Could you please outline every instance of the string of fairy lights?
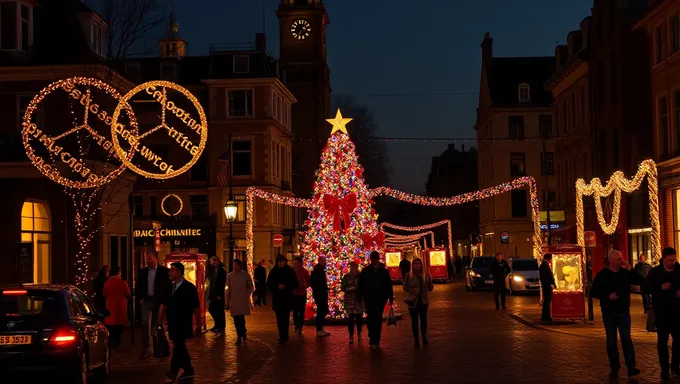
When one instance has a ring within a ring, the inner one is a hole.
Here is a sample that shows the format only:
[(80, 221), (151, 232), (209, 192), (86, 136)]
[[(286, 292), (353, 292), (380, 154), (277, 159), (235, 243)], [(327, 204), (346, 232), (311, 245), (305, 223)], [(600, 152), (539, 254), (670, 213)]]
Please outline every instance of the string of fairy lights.
[[(428, 224), (417, 226), (403, 226), (390, 223), (386, 222), (381, 223), (381, 229), (383, 232), (385, 227), (390, 228), (397, 230), (412, 232), (416, 231), (420, 231), (435, 228), (442, 225), (447, 225), (448, 243), (448, 248), (451, 253), (453, 249), (452, 234), (452, 229), (451, 220), (446, 219), (440, 221)], [(433, 245), (434, 248), (434, 242)]]
[(435, 245), (435, 241), (434, 232), (430, 231), (422, 232), (410, 235), (403, 235), (392, 233), (387, 232), (383, 231), (385, 234), (385, 242), (390, 244), (397, 243), (402, 243), (409, 242), (415, 240), (419, 240), (422, 238), (426, 240), (428, 235), (430, 236), (430, 243), (433, 248)]

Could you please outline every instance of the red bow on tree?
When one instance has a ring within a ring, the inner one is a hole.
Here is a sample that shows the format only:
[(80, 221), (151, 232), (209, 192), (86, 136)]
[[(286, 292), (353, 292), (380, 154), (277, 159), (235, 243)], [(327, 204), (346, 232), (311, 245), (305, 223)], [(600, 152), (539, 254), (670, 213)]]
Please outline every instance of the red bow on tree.
[(370, 250), (375, 248), (379, 249), (383, 247), (385, 236), (384, 232), (381, 231), (374, 235), (366, 234), (362, 236), (363, 243), (365, 248)]
[(344, 198), (340, 199), (331, 195), (324, 195), (323, 197), (324, 207), (327, 213), (333, 217), (333, 224), (335, 232), (341, 232), (343, 229), (341, 225), (341, 217), (345, 224), (345, 228), (349, 226), (350, 220), (349, 215), (353, 212), (357, 205), (357, 199), (356, 194), (352, 193), (345, 196)]

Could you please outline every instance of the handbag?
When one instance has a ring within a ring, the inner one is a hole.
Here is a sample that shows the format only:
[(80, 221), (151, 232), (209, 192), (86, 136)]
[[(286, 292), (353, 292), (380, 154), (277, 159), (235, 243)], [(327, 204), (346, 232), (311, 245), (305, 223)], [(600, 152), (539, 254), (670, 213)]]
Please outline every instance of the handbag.
[(389, 312), (387, 318), (387, 326), (396, 326), (398, 325), (396, 315), (395, 317), (394, 308), (392, 307), (390, 307)]
[(155, 358), (165, 358), (170, 356), (170, 345), (165, 333), (164, 329), (162, 327), (158, 327), (156, 331), (153, 335), (153, 349)]
[(650, 305), (649, 310), (648, 308), (646, 327), (647, 332), (656, 332), (655, 318), (655, 314), (654, 307)]
[(410, 294), (406, 296), (405, 300), (404, 300), (408, 307), (414, 307), (416, 306), (417, 298), (414, 296)]

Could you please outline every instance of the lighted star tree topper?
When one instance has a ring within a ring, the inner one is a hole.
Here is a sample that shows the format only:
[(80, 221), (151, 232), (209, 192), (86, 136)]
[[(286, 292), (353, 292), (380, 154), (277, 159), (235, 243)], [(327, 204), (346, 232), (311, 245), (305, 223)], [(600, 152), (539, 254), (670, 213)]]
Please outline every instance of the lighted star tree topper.
[[(309, 269), (316, 265), (319, 257), (324, 255), (327, 259), (327, 271), (329, 290), (329, 317), (337, 318), (344, 317), (340, 279), (348, 270), (350, 261), (366, 262), (371, 249), (382, 247), (381, 242), (368, 241), (373, 236), (378, 236), (379, 232), (376, 212), (372, 209), (373, 202), (363, 177), (363, 169), (356, 154), (355, 147), (347, 132), (346, 126), (352, 119), (343, 117), (339, 109), (335, 118), (326, 120), (333, 126), (331, 135), (322, 153), (320, 167), (316, 173), (317, 179), (314, 185), (313, 203), (306, 224), (308, 228), (303, 240), (302, 251)], [(308, 307), (313, 305), (310, 292)]]

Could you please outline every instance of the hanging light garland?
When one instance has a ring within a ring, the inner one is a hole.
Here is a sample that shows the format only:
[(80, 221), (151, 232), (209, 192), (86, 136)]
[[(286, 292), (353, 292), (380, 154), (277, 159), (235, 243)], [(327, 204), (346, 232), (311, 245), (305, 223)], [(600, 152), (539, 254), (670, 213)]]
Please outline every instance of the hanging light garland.
[(428, 231), (422, 232), (416, 234), (408, 235), (401, 235), (392, 233), (384, 232), (386, 237), (386, 241), (393, 243), (401, 243), (410, 241), (414, 240), (418, 240), (429, 235), (430, 237), (432, 247), (436, 246), (435, 245), (435, 239), (433, 231)]
[(434, 223), (418, 226), (402, 226), (386, 222), (381, 223), (381, 229), (383, 232), (385, 227), (405, 231), (419, 231), (434, 228), (445, 224), (447, 225), (448, 239), (448, 248), (450, 253), (454, 252), (453, 251), (452, 242), (452, 227), (450, 219), (446, 219)]
[[(577, 227), (577, 240), (580, 247), (585, 245), (583, 196), (593, 196), (598, 223), (605, 234), (610, 235), (615, 232), (619, 222), (621, 203), (621, 192), (631, 193), (639, 189), (645, 177), (647, 176), (651, 226), (652, 230), (651, 235), (653, 258), (653, 264), (658, 263), (661, 257), (660, 227), (658, 193), (658, 175), (656, 165), (653, 160), (648, 159), (639, 164), (637, 172), (630, 180), (620, 171), (615, 172), (603, 187), (599, 178), (593, 178), (588, 185), (583, 179), (576, 180), (576, 205)], [(613, 194), (613, 201), (611, 221), (607, 222), (603, 211), (601, 198), (606, 198)]]

